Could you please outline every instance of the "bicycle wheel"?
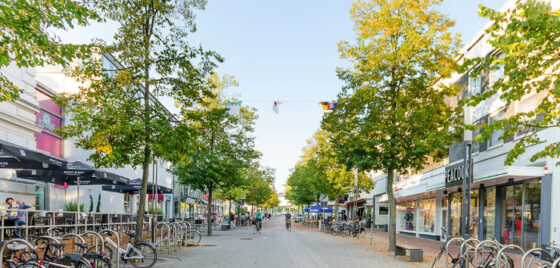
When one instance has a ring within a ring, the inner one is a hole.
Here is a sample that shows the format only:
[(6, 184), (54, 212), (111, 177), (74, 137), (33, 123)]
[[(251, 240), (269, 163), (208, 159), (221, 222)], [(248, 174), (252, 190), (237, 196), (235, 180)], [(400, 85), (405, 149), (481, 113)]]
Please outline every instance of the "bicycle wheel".
[(201, 235), (199, 231), (192, 231), (188, 234), (189, 236), (189, 240), (190, 238), (191, 243), (197, 244), (198, 245), (200, 243), (201, 239)]
[(89, 248), (86, 252), (88, 254), (99, 253), (103, 253), (105, 254), (104, 257), (111, 258), (109, 259), (114, 260), (115, 258), (115, 256), (113, 256), (113, 250), (108, 244), (106, 242), (103, 248), (103, 252), (102, 252), (101, 245), (98, 245), (96, 249), (95, 246)]
[[(129, 263), (134, 266), (137, 267), (147, 268), (151, 267), (156, 263), (157, 259), (157, 252), (155, 248), (149, 244), (144, 242), (142, 242), (134, 245), (135, 248), (142, 254), (142, 258), (138, 259), (133, 259), (129, 260)], [(133, 252), (135, 251), (131, 251), (133, 255), (129, 255), (129, 257), (135, 257), (136, 253)]]
[(80, 259), (75, 267), (78, 268), (92, 268), (92, 267), (88, 260), (83, 257), (81, 258)]
[(38, 264), (38, 263), (33, 262), (29, 262), (27, 263), (18, 264), (18, 265), (14, 267), (17, 268), (44, 268), (44, 266)]
[(85, 255), (84, 258), (87, 259), (90, 264), (92, 268), (111, 268), (112, 266), (111, 262), (107, 259), (97, 254), (88, 254), (90, 255)]

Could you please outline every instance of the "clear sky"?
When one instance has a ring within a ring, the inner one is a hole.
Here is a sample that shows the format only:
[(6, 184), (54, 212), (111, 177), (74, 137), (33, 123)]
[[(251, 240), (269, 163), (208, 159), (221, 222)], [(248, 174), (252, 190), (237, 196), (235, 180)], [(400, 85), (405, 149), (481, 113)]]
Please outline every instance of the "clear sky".
[[(342, 85), (335, 75), (336, 67), (346, 64), (338, 58), (337, 43), (342, 40), (352, 41), (354, 35), (349, 14), (352, 0), (208, 0), (208, 6), (197, 17), (198, 31), (191, 38), (191, 44), (200, 44), (206, 49), (215, 50), (225, 58), (225, 62), (218, 69), (220, 74), (234, 75), (240, 86), (229, 90), (230, 94), (239, 97), (244, 104), (257, 108), (259, 117), (255, 132), (257, 149), (263, 153), (262, 164), (276, 169), (276, 189), (281, 191), (291, 169), (298, 160), (302, 149), (306, 142), (319, 127), (323, 112), (318, 102), (335, 99)], [(475, 33), (479, 31), (486, 21), (477, 16), (479, 3), (496, 9), (502, 6), (507, 0), (444, 0), (441, 10), (457, 21), (453, 31), (461, 33), (464, 44), (470, 41)], [(88, 29), (62, 34), (63, 41), (82, 43), (94, 37), (109, 39), (115, 27), (95, 25)], [(274, 100), (282, 102), (279, 114), (272, 112), (272, 105)]]

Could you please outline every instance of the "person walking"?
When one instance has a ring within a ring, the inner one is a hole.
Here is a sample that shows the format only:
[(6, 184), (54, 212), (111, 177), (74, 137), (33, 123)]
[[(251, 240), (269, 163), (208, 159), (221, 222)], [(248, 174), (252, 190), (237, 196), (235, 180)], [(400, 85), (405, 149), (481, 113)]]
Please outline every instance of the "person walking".
[(229, 219), (230, 225), (232, 229), (235, 228), (235, 214), (231, 211), (229, 211)]
[(285, 214), (286, 228), (289, 231), (291, 231), (291, 220), (292, 216), (290, 212), (288, 212)]

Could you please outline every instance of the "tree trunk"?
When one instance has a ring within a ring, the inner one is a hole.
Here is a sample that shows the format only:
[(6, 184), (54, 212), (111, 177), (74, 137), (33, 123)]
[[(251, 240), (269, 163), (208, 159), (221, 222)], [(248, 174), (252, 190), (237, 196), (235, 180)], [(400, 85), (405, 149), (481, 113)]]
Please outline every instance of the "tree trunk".
[(208, 214), (207, 218), (208, 228), (207, 235), (210, 236), (212, 235), (212, 202), (213, 188), (211, 184), (208, 189), (209, 189), (208, 194)]
[(395, 252), (396, 244), (396, 203), (394, 198), (393, 187), (394, 173), (394, 169), (389, 168), (387, 172), (387, 186), (386, 190), (388, 197), (389, 221), (388, 225), (389, 239), (389, 244), (388, 251)]
[[(149, 175), (149, 169), (151, 154), (151, 150), (149, 146), (150, 142), (150, 136), (151, 134), (148, 130), (148, 126), (150, 122), (150, 105), (149, 76), (150, 66), (148, 65), (144, 67), (144, 74), (145, 78), (144, 85), (144, 94), (143, 98), (144, 102), (144, 107), (143, 116), (145, 132), (144, 142), (145, 142), (144, 152), (142, 180), (140, 192), (140, 197), (135, 232), (136, 230), (136, 236), (135, 241), (143, 241), (143, 222), (146, 202), (147, 186), (148, 179)], [(145, 46), (147, 51), (149, 49), (149, 41)], [(146, 57), (146, 64), (148, 63), (147, 55)], [(155, 224), (151, 227), (154, 228)]]
[(335, 198), (335, 213), (334, 217), (335, 221), (338, 221), (339, 205), (338, 198)]

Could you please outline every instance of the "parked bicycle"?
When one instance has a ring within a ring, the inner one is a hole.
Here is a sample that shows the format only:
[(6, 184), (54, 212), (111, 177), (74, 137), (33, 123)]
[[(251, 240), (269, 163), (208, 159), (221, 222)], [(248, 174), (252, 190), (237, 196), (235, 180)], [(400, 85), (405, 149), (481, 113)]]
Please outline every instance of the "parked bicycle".
[[(139, 242), (132, 245), (129, 241), (124, 248), (119, 247), (108, 235), (105, 239), (105, 247), (108, 248), (109, 247), (118, 252), (118, 256), (125, 264), (129, 263), (135, 267), (148, 268), (153, 266), (157, 261), (157, 252), (155, 248), (150, 244), (146, 242)], [(124, 233), (129, 236), (130, 240), (136, 237), (136, 233), (129, 231)], [(116, 256), (111, 255), (111, 259), (115, 259)]]

